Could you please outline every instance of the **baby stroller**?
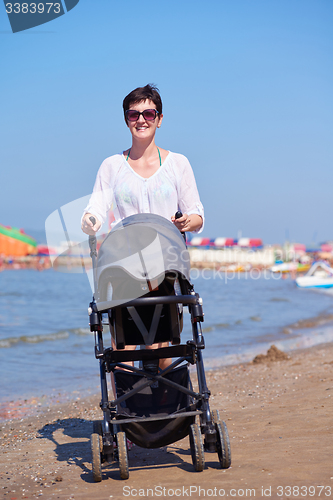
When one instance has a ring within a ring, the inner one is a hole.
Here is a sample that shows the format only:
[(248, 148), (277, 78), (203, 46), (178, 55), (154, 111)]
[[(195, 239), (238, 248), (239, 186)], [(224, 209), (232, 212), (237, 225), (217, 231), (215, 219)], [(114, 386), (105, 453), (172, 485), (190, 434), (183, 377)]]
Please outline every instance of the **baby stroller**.
[[(192, 462), (196, 471), (203, 471), (205, 464), (204, 450), (217, 453), (222, 469), (230, 467), (231, 459), (230, 445), (226, 425), (220, 418), (217, 410), (210, 411), (209, 401), (210, 393), (206, 384), (202, 352), (205, 346), (201, 328), (203, 317), (202, 301), (190, 282), (190, 269), (189, 256), (183, 236), (173, 224), (164, 218), (153, 214), (138, 214), (126, 218), (109, 233), (101, 245), (97, 256), (95, 237), (89, 237), (89, 241), (93, 267), (95, 293), (89, 307), (90, 329), (95, 335), (95, 356), (99, 360), (101, 385), (101, 408), (104, 420), (94, 422), (91, 438), (92, 466), (94, 481), (102, 481), (101, 463), (118, 461), (121, 479), (129, 478), (127, 439), (144, 448), (159, 448), (175, 442), (189, 435)], [(192, 328), (192, 339), (182, 345), (180, 340), (183, 322), (183, 309), (186, 305), (189, 310)], [(111, 347), (103, 347), (103, 327), (106, 323), (109, 327), (112, 338)], [(193, 390), (189, 373), (189, 364), (196, 366), (198, 391)], [(107, 373), (111, 373), (115, 392), (115, 400), (109, 400)], [(159, 369), (160, 360), (170, 359), (170, 363), (164, 370)], [(158, 344), (168, 342), (167, 348)], [(134, 346), (129, 351), (126, 346)]]

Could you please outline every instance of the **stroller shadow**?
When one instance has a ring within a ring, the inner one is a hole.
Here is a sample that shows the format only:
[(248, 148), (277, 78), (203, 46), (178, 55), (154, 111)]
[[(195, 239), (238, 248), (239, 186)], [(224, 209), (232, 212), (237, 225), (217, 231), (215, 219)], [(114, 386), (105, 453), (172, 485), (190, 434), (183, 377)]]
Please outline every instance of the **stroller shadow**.
[[(65, 463), (69, 465), (75, 465), (81, 469), (81, 476), (82, 480), (88, 483), (94, 483), (91, 461), (90, 438), (93, 427), (93, 421), (77, 418), (68, 418), (64, 419), (59, 419), (55, 422), (47, 424), (38, 430), (37, 439), (47, 439), (53, 443), (57, 461)], [(155, 449), (148, 449), (135, 446), (128, 453), (130, 471), (149, 470), (172, 468), (176, 467), (187, 472), (195, 472), (192, 465), (190, 448), (186, 449), (171, 445)], [(102, 463), (102, 471), (103, 479), (111, 479), (121, 481), (119, 474), (118, 464), (115, 460), (113, 463)]]
[(42, 439), (47, 439), (55, 445), (54, 451), (58, 462), (63, 462), (69, 465), (77, 465), (82, 471), (81, 477), (85, 481), (91, 483), (93, 482), (91, 467), (90, 436), (92, 432), (92, 421), (78, 418), (68, 418), (64, 419), (59, 419), (51, 424), (47, 424), (38, 430), (37, 438)]
[[(221, 470), (217, 454), (216, 452), (209, 452), (205, 451), (205, 469), (214, 469)], [(189, 456), (191, 455), (190, 447), (188, 450), (185, 450), (176, 446), (172, 446), (172, 450), (178, 455)], [(189, 469), (185, 468), (183, 469), (190, 472), (194, 472), (192, 464), (187, 464), (189, 467)], [(207, 460), (209, 456), (210, 460)]]

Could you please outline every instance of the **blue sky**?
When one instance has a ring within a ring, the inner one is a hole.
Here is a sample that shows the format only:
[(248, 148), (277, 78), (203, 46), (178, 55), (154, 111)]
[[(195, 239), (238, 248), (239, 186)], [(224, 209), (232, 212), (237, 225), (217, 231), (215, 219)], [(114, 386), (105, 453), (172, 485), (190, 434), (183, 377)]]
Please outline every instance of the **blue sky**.
[(260, 237), (267, 243), (282, 242), (286, 239), (308, 243), (333, 239), (332, 215), (333, 151), (333, 1), (329, 0), (229, 0), (188, 1), (80, 0), (79, 4), (64, 16), (42, 26), (15, 34), (11, 33), (4, 6), (0, 5), (1, 176), (0, 223), (30, 229), (42, 229), (46, 218), (56, 209), (91, 192), (98, 167), (104, 158), (130, 147), (130, 136), (122, 116), (122, 99), (132, 89), (150, 82), (157, 84), (161, 92), (164, 108), (164, 122), (158, 133), (157, 144), (167, 149), (185, 154), (192, 164), (206, 214), (205, 237), (236, 236)]

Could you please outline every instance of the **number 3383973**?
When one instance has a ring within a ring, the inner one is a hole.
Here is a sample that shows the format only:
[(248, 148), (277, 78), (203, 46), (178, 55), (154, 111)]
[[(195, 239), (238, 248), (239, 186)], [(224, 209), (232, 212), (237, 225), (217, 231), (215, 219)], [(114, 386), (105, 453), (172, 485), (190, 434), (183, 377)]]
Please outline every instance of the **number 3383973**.
[(61, 6), (60, 3), (21, 3), (23, 4), (17, 3), (6, 3), (6, 11), (8, 15), (13, 13), (17, 14), (21, 13), (26, 14), (26, 13), (35, 14), (35, 13), (40, 14), (46, 13), (48, 14), (52, 12), (56, 14), (59, 14), (61, 10)]

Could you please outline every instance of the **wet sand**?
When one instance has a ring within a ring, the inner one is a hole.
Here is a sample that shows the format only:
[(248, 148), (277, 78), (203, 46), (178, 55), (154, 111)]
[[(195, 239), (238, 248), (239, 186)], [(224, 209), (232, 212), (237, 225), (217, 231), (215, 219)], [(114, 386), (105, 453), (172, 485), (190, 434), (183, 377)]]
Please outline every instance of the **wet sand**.
[(39, 498), (102, 500), (112, 498), (219, 498), (223, 496), (235, 498), (251, 497), (264, 498), (333, 498), (333, 428), (332, 424), (333, 404), (333, 344), (324, 344), (306, 350), (289, 352), (286, 359), (274, 360), (274, 356), (261, 357), (259, 362), (226, 367), (206, 373), (208, 385), (211, 391), (211, 408), (217, 408), (228, 427), (232, 454), (232, 467), (221, 471), (216, 453), (205, 453), (206, 464), (204, 472), (194, 472), (191, 460), (188, 438), (158, 450), (147, 450), (134, 446), (129, 453), (130, 478), (124, 482), (120, 480), (117, 464), (103, 464), (103, 482), (94, 484), (92, 476), (89, 439), (93, 420), (101, 417), (98, 395), (84, 399), (53, 405), (48, 408), (39, 407), (35, 416), (25, 417), (29, 403), (22, 407), (12, 404), (11, 415), (19, 417), (1, 424), (0, 498), (8, 499)]

